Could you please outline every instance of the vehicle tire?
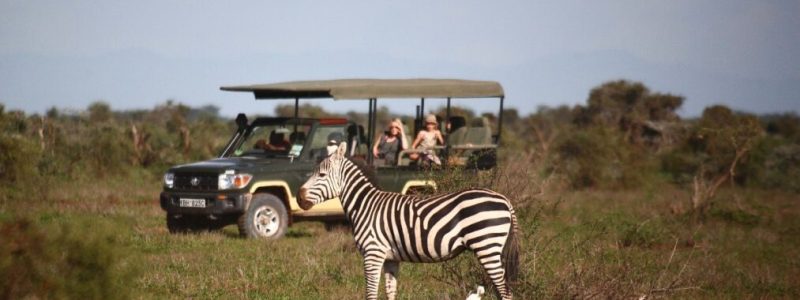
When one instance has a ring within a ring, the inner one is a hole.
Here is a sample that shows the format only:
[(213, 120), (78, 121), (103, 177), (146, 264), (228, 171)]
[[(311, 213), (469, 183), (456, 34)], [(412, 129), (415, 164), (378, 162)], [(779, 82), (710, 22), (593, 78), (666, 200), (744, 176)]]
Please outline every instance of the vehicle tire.
[(248, 209), (238, 218), (238, 225), (240, 236), (249, 238), (278, 239), (284, 235), (287, 229), (289, 220), (286, 208), (279, 198), (269, 193), (254, 194)]

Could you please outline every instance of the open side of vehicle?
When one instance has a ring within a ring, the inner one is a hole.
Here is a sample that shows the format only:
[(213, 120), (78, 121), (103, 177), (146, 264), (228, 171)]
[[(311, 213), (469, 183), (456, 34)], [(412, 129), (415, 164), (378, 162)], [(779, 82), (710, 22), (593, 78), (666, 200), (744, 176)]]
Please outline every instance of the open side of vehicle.
[[(300, 209), (295, 196), (300, 185), (306, 180), (318, 161), (329, 153), (331, 147), (337, 147), (339, 142), (348, 141), (348, 155), (365, 159), (368, 164), (377, 168), (378, 179), (383, 189), (401, 193), (417, 192), (436, 188), (436, 181), (430, 172), (438, 172), (413, 163), (408, 156), (421, 150), (413, 149), (401, 151), (396, 164), (378, 165), (369, 150), (377, 135), (377, 98), (406, 99), (418, 99), (413, 132), (420, 131), (425, 107), (425, 98), (446, 98), (447, 110), (443, 125), (450, 123), (449, 128), (444, 128), (446, 144), (434, 148), (443, 158), (443, 169), (455, 166), (470, 169), (486, 169), (495, 167), (497, 146), (500, 138), (504, 94), (502, 88), (497, 82), (439, 79), (347, 79), (341, 80), (291, 82), (257, 85), (222, 87), (221, 90), (252, 92), (256, 99), (295, 99), (294, 118), (257, 118), (251, 122), (243, 113), (236, 117), (237, 130), (216, 159), (176, 166), (169, 169), (164, 176), (164, 189), (160, 197), (161, 206), (166, 212), (166, 225), (171, 233), (215, 230), (234, 223), (238, 225), (240, 236), (273, 239), (282, 237), (291, 223), (298, 220), (342, 221), (344, 217), (339, 200), (328, 201), (307, 211)], [(298, 117), (299, 100), (312, 98), (353, 99), (368, 100), (368, 124), (357, 124), (346, 119), (332, 118), (314, 119)], [(468, 122), (461, 116), (451, 116), (451, 101), (458, 98), (499, 98), (500, 104), (497, 132), (493, 133), (486, 119), (481, 118)]]

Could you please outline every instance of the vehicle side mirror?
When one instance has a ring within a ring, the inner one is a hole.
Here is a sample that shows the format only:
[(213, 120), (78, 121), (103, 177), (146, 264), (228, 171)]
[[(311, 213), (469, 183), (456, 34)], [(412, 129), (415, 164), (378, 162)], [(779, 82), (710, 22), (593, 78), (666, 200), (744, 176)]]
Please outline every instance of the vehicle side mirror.
[(245, 114), (243, 113), (239, 113), (237, 116), (235, 121), (239, 129), (243, 129), (247, 127), (248, 125), (248, 120)]

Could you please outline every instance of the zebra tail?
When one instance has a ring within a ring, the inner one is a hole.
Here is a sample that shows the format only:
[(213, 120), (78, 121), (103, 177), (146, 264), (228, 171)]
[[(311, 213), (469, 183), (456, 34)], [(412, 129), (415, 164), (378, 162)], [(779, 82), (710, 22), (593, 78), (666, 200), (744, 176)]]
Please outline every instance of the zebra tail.
[(511, 208), (511, 228), (506, 242), (503, 249), (504, 266), (507, 283), (508, 284), (516, 282), (519, 271), (519, 252), (520, 248), (519, 241), (519, 235), (518, 222), (514, 210)]

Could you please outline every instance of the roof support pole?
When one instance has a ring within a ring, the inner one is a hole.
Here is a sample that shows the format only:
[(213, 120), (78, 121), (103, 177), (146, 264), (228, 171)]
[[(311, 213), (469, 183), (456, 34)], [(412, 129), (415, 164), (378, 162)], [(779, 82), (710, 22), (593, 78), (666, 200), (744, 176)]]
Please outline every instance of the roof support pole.
[[(372, 128), (372, 132), (374, 138), (377, 134), (377, 129), (376, 125), (377, 121), (377, 98), (373, 98), (373, 111)], [(370, 144), (370, 150), (371, 148), (372, 144), (371, 146)]]
[(498, 117), (498, 130), (495, 143), (498, 144), (500, 143), (500, 139), (502, 131), (503, 121), (503, 117), (504, 107), (503, 109), (504, 103), (504, 96), (500, 96), (500, 105)]
[(297, 119), (299, 115), (299, 98), (295, 98), (294, 109), (294, 118)]
[[(377, 118), (376, 114), (377, 98), (370, 98), (369, 101), (368, 122), (367, 126), (368, 134), (368, 149), (373, 149), (372, 148), (374, 143), (375, 133), (375, 123)], [(368, 165), (373, 165), (374, 161), (374, 158), (370, 150), (367, 154), (367, 161)]]
[[(420, 120), (422, 115), (421, 112), (421, 107), (422, 106), (418, 105), (416, 107), (416, 112), (414, 121), (415, 123), (419, 120)], [(416, 126), (416, 124), (413, 125)]]
[[(372, 132), (370, 126), (372, 119), (373, 115), (372, 114), (372, 98), (368, 99), (368, 110), (367, 115), (368, 113), (368, 118), (366, 126), (367, 132), (367, 144), (370, 149), (373, 145), (373, 141)], [(369, 152), (366, 156), (368, 165), (372, 165), (372, 156)]]
[(446, 111), (446, 116), (444, 121), (445, 123), (445, 151), (444, 155), (443, 166), (447, 167), (447, 162), (449, 159), (450, 146), (449, 143), (449, 132), (447, 132), (448, 123), (450, 122), (451, 110), (451, 98), (449, 97), (447, 98)]
[(294, 128), (293, 132), (297, 133), (297, 121), (299, 114), (299, 97), (297, 97), (295, 98), (294, 111), (294, 119), (295, 119), (294, 123)]
[[(415, 122), (415, 127), (418, 127), (417, 125), (421, 124), (422, 126), (419, 127), (414, 129), (417, 130), (423, 130), (424, 128), (424, 121), (423, 121), (425, 117), (425, 97), (421, 98), (420, 107), (420, 113), (419, 117)], [(417, 132), (414, 132), (415, 137)]]

